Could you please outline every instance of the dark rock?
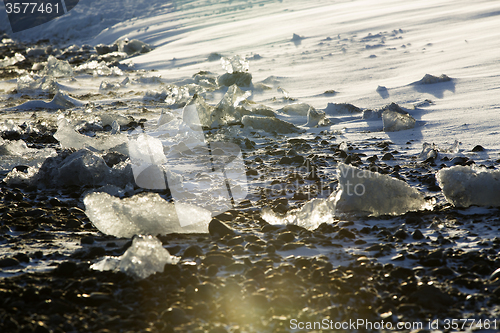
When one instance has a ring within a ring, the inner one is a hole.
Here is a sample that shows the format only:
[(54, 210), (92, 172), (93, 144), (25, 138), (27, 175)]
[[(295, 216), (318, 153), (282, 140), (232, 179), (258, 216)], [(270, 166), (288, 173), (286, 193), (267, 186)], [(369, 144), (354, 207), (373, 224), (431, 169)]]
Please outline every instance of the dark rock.
[(201, 247), (197, 245), (191, 245), (185, 250), (182, 257), (185, 258), (194, 258), (199, 256), (203, 256), (203, 251)]
[(16, 253), (18, 254), (14, 255), (14, 258), (18, 260), (19, 262), (23, 262), (28, 263), (30, 261), (29, 256), (24, 253)]
[(77, 269), (77, 265), (75, 262), (67, 261), (65, 262), (60, 263), (54, 271), (54, 275), (65, 277), (69, 277), (73, 276), (73, 275)]
[(356, 238), (355, 234), (353, 232), (346, 228), (341, 228), (338, 232), (338, 237), (341, 238), (347, 238), (352, 239)]
[(456, 156), (450, 161), (455, 165), (461, 165), (463, 166), (467, 164), (468, 158), (460, 156)]
[(295, 237), (293, 233), (289, 231), (288, 232), (284, 232), (279, 235), (278, 234), (277, 240), (284, 241), (282, 242), (288, 243), (294, 241)]
[(485, 148), (480, 145), (476, 145), (472, 150), (472, 152), (480, 152), (485, 150)]
[(219, 267), (222, 266), (226, 266), (230, 265), (234, 263), (234, 259), (228, 256), (220, 254), (215, 254), (206, 256), (202, 263), (207, 266), (214, 265)]
[(289, 156), (285, 156), (283, 157), (279, 160), (279, 164), (284, 165), (288, 164), (292, 164), (292, 158), (288, 157)]
[(400, 229), (394, 233), (394, 237), (398, 238), (403, 240), (406, 239), (408, 235), (405, 230), (401, 229)]
[(385, 153), (381, 159), (384, 161), (389, 160), (393, 160), (394, 158), (394, 156), (390, 153)]
[(81, 239), (81, 244), (85, 244), (89, 245), (94, 243), (94, 239), (93, 236), (89, 236), (91, 235), (87, 236), (86, 236)]
[(209, 232), (211, 236), (221, 238), (227, 235), (234, 235), (235, 233), (233, 230), (224, 223), (216, 219), (212, 219), (209, 225)]
[(424, 238), (424, 236), (420, 230), (418, 229), (416, 229), (412, 234), (412, 238), (416, 240), (420, 240)]
[(391, 277), (401, 279), (406, 279), (412, 276), (414, 276), (414, 272), (412, 269), (401, 267), (397, 267), (391, 271), (390, 274)]
[(13, 258), (2, 258), (4, 259), (0, 259), (0, 268), (10, 267), (19, 265), (19, 261), (17, 259)]

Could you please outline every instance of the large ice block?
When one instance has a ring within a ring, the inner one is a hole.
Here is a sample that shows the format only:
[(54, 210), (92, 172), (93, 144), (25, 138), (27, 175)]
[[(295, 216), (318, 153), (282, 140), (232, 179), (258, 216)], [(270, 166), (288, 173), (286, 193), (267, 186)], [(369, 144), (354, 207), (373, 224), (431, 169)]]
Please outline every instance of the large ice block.
[(409, 211), (417, 211), (432, 208), (419, 191), (411, 187), (404, 181), (385, 175), (379, 173), (361, 169), (341, 163), (338, 163), (338, 190), (331, 195), (330, 199), (334, 201), (337, 216), (340, 213), (358, 213), (376, 216), (383, 215), (399, 215), (404, 214)]
[(42, 73), (49, 76), (56, 77), (64, 77), (73, 76), (73, 70), (71, 66), (68, 62), (64, 60), (60, 60), (55, 57), (51, 55), (50, 55), (48, 59), (47, 64), (45, 68)]
[[(100, 193), (99, 192), (89, 194), (84, 198), (84, 202), (87, 215), (92, 222), (101, 232), (118, 237), (130, 237), (141, 234), (150, 234), (155, 235), (159, 234), (180, 233), (208, 233), (208, 225), (211, 219), (211, 214), (208, 210), (189, 204), (168, 202), (162, 198), (156, 193), (145, 193), (134, 195), (133, 197), (121, 199), (112, 196), (106, 193)], [(181, 219), (188, 218), (192, 223), (182, 227), (179, 222), (180, 217)], [(184, 216), (178, 216), (179, 213)]]
[(447, 201), (458, 207), (468, 207), (472, 205), (485, 206), (500, 206), (500, 171), (487, 169), (483, 167), (471, 166), (453, 166), (453, 167), (441, 169), (436, 175), (437, 180)]

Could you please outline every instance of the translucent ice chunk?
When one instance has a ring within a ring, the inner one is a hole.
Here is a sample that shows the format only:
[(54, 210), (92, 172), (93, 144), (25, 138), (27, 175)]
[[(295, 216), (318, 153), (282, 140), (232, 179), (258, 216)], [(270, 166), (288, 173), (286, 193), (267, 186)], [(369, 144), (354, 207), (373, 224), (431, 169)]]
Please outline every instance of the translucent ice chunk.
[(235, 108), (244, 100), (252, 94), (249, 92), (244, 92), (235, 84), (228, 88), (228, 90), (222, 99), (219, 103), (215, 108), (212, 114), (211, 119), (212, 123), (211, 126), (214, 127), (222, 125), (226, 125), (241, 120), (241, 114)]
[(58, 91), (59, 87), (57, 83), (51, 78), (46, 76), (40, 77), (36, 75), (29, 74), (22, 76), (17, 79), (17, 92), (29, 92), (39, 90), (46, 92), (50, 92), (55, 93)]
[(452, 79), (451, 78), (444, 74), (443, 74), (438, 77), (429, 74), (425, 74), (425, 76), (420, 80), (415, 83), (420, 84), (432, 84), (437, 83), (450, 81)]
[(125, 38), (114, 43), (118, 45), (118, 51), (127, 53), (129, 55), (133, 55), (137, 53), (146, 53), (151, 51), (152, 49), (149, 45), (143, 42), (136, 39), (129, 40)]
[(63, 60), (59, 60), (55, 57), (51, 55), (52, 56), (49, 56), (47, 64), (43, 72), (44, 76), (45, 75), (56, 77), (64, 77), (73, 76), (73, 70), (71, 66), (68, 62), (68, 61)]
[(263, 208), (261, 214), (262, 218), (269, 223), (272, 224), (284, 225), (291, 224), (300, 226), (309, 230), (313, 230), (323, 223), (331, 223), (334, 216), (334, 206), (331, 201), (323, 199), (313, 199), (305, 204), (302, 208), (292, 210), (287, 212), (286, 215), (281, 215), (275, 212), (271, 209), (267, 207)]
[[(208, 224), (211, 219), (211, 214), (208, 210), (189, 204), (167, 202), (156, 193), (142, 193), (129, 198), (121, 199), (113, 197), (106, 193), (92, 193), (84, 197), (84, 202), (86, 209), (86, 214), (92, 222), (101, 232), (118, 237), (131, 237), (137, 234), (151, 234), (155, 235), (159, 234), (178, 233), (208, 233)], [(193, 223), (182, 227), (179, 222), (179, 218), (187, 218)], [(178, 212), (181, 212), (184, 216), (178, 218)]]
[(123, 144), (127, 142), (127, 135), (122, 134), (118, 134), (96, 138), (92, 138), (77, 132), (69, 122), (65, 118), (61, 118), (58, 122), (58, 128), (54, 136), (59, 142), (62, 148), (68, 148), (81, 149), (87, 147), (91, 147), (98, 150), (108, 150)]
[(411, 129), (415, 127), (416, 121), (411, 115), (397, 112), (387, 109), (382, 113), (383, 129), (386, 132), (392, 132), (404, 130)]
[(304, 126), (312, 127), (327, 126), (331, 124), (331, 123), (330, 119), (326, 117), (326, 115), (323, 111), (319, 111), (311, 107), (308, 112), (307, 117), (307, 122)]
[(309, 104), (305, 103), (295, 103), (284, 106), (281, 110), (281, 111), (287, 114), (306, 116), (308, 115), (309, 110), (311, 107)]
[(424, 160), (431, 158), (436, 158), (438, 155), (438, 148), (433, 143), (432, 145), (426, 142), (424, 142), (423, 145), (422, 150), (418, 157), (419, 159)]
[(196, 95), (195, 94), (189, 103), (187, 103), (183, 110), (183, 121), (188, 125), (192, 127), (196, 127), (201, 126), (209, 127), (213, 123), (212, 119), (213, 107), (207, 104), (202, 96)]
[(487, 169), (483, 167), (471, 166), (453, 166), (453, 167), (442, 169), (435, 175), (446, 199), (456, 207), (468, 207), (472, 205), (485, 206), (500, 206), (500, 171)]
[(426, 201), (421, 193), (403, 181), (389, 176), (361, 169), (341, 163), (338, 163), (338, 170), (339, 190), (330, 196), (330, 200), (334, 200), (336, 210), (336, 214), (341, 213), (354, 213), (369, 214), (374, 216), (383, 215), (399, 215), (404, 214), (409, 211), (415, 211), (432, 208)]
[(25, 60), (25, 58), (22, 54), (18, 53), (15, 53), (15, 55), (11, 57), (7, 57), (7, 56), (2, 60), (0, 60), (0, 68), (14, 65), (19, 62), (21, 62)]
[(223, 68), (227, 73), (240, 72), (248, 71), (249, 69), (249, 63), (245, 58), (244, 56), (235, 55), (235, 56), (229, 58), (223, 57), (221, 59), (221, 64)]
[(4, 122), (0, 122), (0, 132), (7, 132), (21, 134), (22, 132), (22, 130), (13, 120), (9, 119), (7, 120), (2, 121)]
[(282, 134), (291, 133), (301, 132), (301, 130), (291, 123), (281, 120), (277, 118), (261, 116), (255, 116), (247, 115), (242, 117), (242, 122), (245, 127), (246, 128), (250, 127), (256, 130), (263, 130), (269, 133), (273, 133), (274, 132)]
[(132, 244), (121, 257), (106, 257), (100, 261), (92, 265), (91, 269), (103, 271), (110, 270), (118, 270), (139, 279), (143, 279), (157, 272), (163, 272), (165, 264), (172, 264), (177, 262), (176, 258), (171, 256), (169, 252), (163, 247), (161, 242), (156, 237), (150, 236), (139, 236), (134, 238)]

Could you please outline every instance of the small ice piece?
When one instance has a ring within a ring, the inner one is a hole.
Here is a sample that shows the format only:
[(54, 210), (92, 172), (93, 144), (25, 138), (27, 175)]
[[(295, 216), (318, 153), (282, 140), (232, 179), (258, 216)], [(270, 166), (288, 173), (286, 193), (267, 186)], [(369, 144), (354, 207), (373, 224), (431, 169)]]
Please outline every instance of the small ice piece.
[(22, 132), (22, 130), (13, 120), (9, 119), (7, 120), (2, 121), (4, 122), (0, 122), (0, 132), (5, 133), (12, 133), (21, 134)]
[(422, 150), (418, 157), (421, 160), (426, 160), (430, 158), (437, 158), (438, 154), (438, 150), (434, 143), (432, 145), (424, 141)]
[(116, 134), (120, 133), (120, 126), (116, 120), (114, 120), (111, 126), (112, 130), (111, 131), (112, 136), (114, 134)]
[(50, 55), (48, 59), (47, 64), (43, 72), (42, 71), (43, 75), (46, 75), (54, 77), (64, 77), (73, 76), (73, 70), (71, 66), (68, 62), (68, 61), (63, 60), (59, 60), (55, 57), (51, 55)]
[(0, 137), (0, 155), (6, 155), (21, 156), (29, 152), (33, 151), (33, 149), (28, 148), (26, 143), (22, 140), (4, 140), (4, 139)]
[(146, 236), (141, 235), (133, 239), (132, 244), (121, 257), (106, 257), (91, 266), (91, 269), (102, 271), (113, 270), (118, 270), (138, 279), (143, 279), (155, 273), (163, 272), (165, 264), (174, 264), (177, 260), (173, 258), (167, 250), (163, 247), (161, 242), (155, 237), (150, 235)]
[(404, 130), (411, 129), (415, 127), (416, 121), (412, 116), (407, 113), (401, 113), (387, 109), (382, 113), (383, 129), (386, 132), (392, 132)]
[(459, 152), (459, 148), (460, 142), (457, 140), (455, 140), (453, 144), (450, 148), (446, 149), (440, 149), (441, 152), (446, 153), (453, 154), (457, 154)]
[[(105, 234), (112, 235), (118, 237), (132, 237), (133, 235), (146, 234), (193, 233), (208, 233), (208, 224), (211, 220), (211, 214), (208, 210), (189, 204), (167, 202), (156, 193), (143, 193), (135, 195), (129, 198), (122, 199), (111, 196), (106, 193), (92, 193), (84, 197), (84, 202), (87, 216), (98, 229)], [(183, 227), (179, 224), (179, 218), (187, 217), (192, 223)], [(178, 217), (179, 212), (185, 216)]]
[(42, 90), (40, 91), (47, 92), (56, 93), (59, 89), (59, 85), (50, 77), (45, 76), (41, 77), (31, 74), (26, 75), (22, 76), (17, 79), (17, 92), (32, 92), (38, 90)]
[(302, 208), (290, 210), (284, 215), (276, 213), (268, 207), (263, 207), (261, 214), (262, 218), (268, 223), (278, 225), (286, 225), (290, 224), (299, 226), (309, 230), (313, 230), (323, 223), (331, 223), (333, 220), (334, 207), (331, 201), (323, 199), (317, 199), (317, 198), (307, 202)]
[(468, 207), (473, 205), (482, 206), (500, 206), (500, 170), (490, 170), (483, 167), (471, 166), (454, 166), (449, 168), (445, 168), (441, 170), (436, 174), (436, 178), (440, 186), (447, 201), (457, 207)]
[(284, 88), (280, 87), (278, 87), (277, 90), (278, 92), (283, 94), (284, 98), (289, 100), (293, 100), (293, 98), (291, 98), (289, 93)]
[(263, 130), (266, 132), (271, 133), (275, 132), (280, 134), (295, 133), (302, 132), (301, 130), (291, 123), (281, 120), (277, 118), (261, 116), (245, 115), (241, 120), (245, 128), (249, 127), (258, 130)]
[(26, 110), (35, 109), (65, 109), (72, 108), (76, 106), (82, 106), (86, 104), (71, 97), (65, 93), (58, 91), (51, 101), (47, 102), (39, 100), (34, 100), (26, 102), (20, 105), (15, 107), (9, 108), (6, 110), (17, 110), (22, 109)]
[(0, 60), (0, 68), (5, 67), (11, 66), (16, 64), (25, 60), (25, 58), (22, 54), (18, 53), (15, 53), (15, 55), (11, 57), (7, 57), (7, 56), (2, 60)]
[(377, 92), (382, 93), (387, 92), (387, 88), (385, 86), (381, 86), (379, 85), (376, 89)]
[(244, 72), (249, 70), (249, 63), (245, 58), (244, 56), (235, 55), (235, 56), (229, 58), (223, 57), (221, 59), (221, 64), (223, 68), (227, 73), (231, 74), (234, 72)]
[(128, 40), (128, 38), (124, 38), (126, 39), (119, 40), (114, 43), (118, 45), (118, 51), (127, 53), (128, 55), (132, 55), (140, 53), (147, 53), (151, 51), (152, 47), (145, 43), (136, 39)]
[(307, 116), (309, 111), (311, 107), (309, 104), (305, 103), (295, 103), (284, 106), (281, 110), (282, 112), (288, 114), (294, 115)]
[(203, 98), (199, 95), (195, 95), (186, 105), (183, 110), (183, 115), (182, 113), (183, 120), (187, 125), (193, 128), (197, 128), (200, 126), (210, 127), (213, 122), (212, 119), (213, 107), (207, 104)]
[(438, 77), (429, 74), (425, 74), (425, 76), (420, 80), (414, 83), (417, 84), (431, 84), (443, 82), (451, 81), (451, 78), (444, 74), (443, 74)]
[(311, 107), (308, 112), (307, 117), (307, 123), (304, 125), (310, 127), (316, 127), (332, 125), (330, 119), (326, 117), (326, 115), (323, 111), (319, 111)]
[(328, 115), (350, 115), (360, 113), (363, 111), (361, 109), (351, 104), (345, 103), (328, 103), (326, 109), (325, 107), (324, 112)]
[(339, 150), (341, 150), (347, 153), (348, 151), (348, 147), (346, 142), (344, 141), (343, 140), (339, 146)]
[[(78, 133), (68, 121), (67, 119), (61, 118), (58, 122), (58, 128), (54, 136), (59, 142), (62, 148), (68, 148), (81, 149), (87, 147), (91, 147), (97, 150), (101, 150), (102, 151), (117, 147), (127, 142), (127, 135), (118, 133), (111, 136), (105, 136), (97, 138), (92, 138)], [(117, 124), (121, 124), (118, 120)]]
[(432, 209), (431, 205), (427, 203), (422, 194), (417, 190), (411, 187), (403, 181), (389, 176), (361, 169), (341, 163), (338, 163), (338, 177), (339, 183), (338, 191), (333, 193), (329, 199), (334, 200), (336, 213), (356, 213), (376, 216), (383, 215), (402, 215), (409, 211), (417, 211), (425, 209)]
[(228, 90), (221, 100), (215, 108), (211, 116), (211, 127), (215, 127), (229, 124), (234, 123), (241, 120), (241, 114), (236, 109), (240, 103), (251, 95), (251, 91), (244, 92), (235, 84), (228, 88)]

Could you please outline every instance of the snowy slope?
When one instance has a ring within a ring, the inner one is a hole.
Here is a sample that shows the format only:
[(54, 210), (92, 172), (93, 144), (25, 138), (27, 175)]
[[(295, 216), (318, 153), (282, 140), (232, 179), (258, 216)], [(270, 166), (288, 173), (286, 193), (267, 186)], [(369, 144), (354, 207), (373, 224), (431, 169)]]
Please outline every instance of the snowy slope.
[[(430, 1), (407, 2), (398, 0), (376, 1), (320, 1), (308, 2), (289, 0), (280, 2), (266, 1), (255, 2), (251, 7), (248, 2), (192, 1), (188, 3), (176, 2), (176, 10), (124, 22), (105, 30), (92, 40), (93, 44), (110, 43), (120, 37), (137, 38), (157, 46), (154, 52), (132, 59), (139, 69), (157, 70), (167, 80), (177, 81), (189, 77), (200, 70), (221, 71), (219, 62), (209, 62), (207, 58), (213, 51), (228, 56), (238, 54), (250, 56), (250, 71), (254, 76), (254, 82), (273, 76), (282, 77), (280, 85), (290, 92), (291, 96), (319, 108), (324, 108), (328, 102), (347, 102), (363, 108), (375, 108), (393, 102), (408, 106), (426, 99), (432, 100), (436, 104), (414, 111), (413, 116), (425, 126), (390, 135), (390, 139), (401, 144), (411, 139), (449, 145), (456, 139), (462, 142), (462, 149), (470, 150), (477, 143), (497, 152), (500, 147), (497, 130), (499, 101), (497, 97), (500, 82), (498, 74), (500, 41), (500, 3), (493, 1), (464, 2)], [(363, 121), (355, 121), (347, 124), (333, 125), (334, 129), (348, 128), (346, 138), (355, 139), (360, 131), (381, 131), (381, 125)], [(453, 81), (428, 85), (411, 85), (428, 73), (436, 76), (447, 74)], [(387, 87), (387, 94), (378, 94), (376, 90), (378, 85)], [(333, 96), (321, 94), (332, 89), (339, 92)], [(293, 33), (305, 38), (292, 41)]]

